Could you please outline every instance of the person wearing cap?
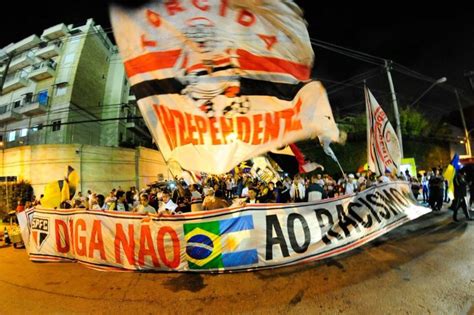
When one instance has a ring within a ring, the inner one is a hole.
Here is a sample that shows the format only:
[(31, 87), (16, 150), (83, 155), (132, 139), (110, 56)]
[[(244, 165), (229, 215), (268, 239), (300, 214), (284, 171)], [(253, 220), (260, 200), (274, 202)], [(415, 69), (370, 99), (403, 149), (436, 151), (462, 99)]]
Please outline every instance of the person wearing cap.
[(382, 175), (378, 178), (378, 182), (383, 183), (387, 183), (391, 181), (392, 173), (391, 174), (390, 170), (386, 169), (384, 175)]

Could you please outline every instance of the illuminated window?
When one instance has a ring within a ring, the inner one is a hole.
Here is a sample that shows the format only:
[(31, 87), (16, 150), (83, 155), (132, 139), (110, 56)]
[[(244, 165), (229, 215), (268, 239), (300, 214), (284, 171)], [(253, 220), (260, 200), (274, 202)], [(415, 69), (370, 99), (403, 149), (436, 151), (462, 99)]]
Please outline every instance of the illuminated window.
[(10, 131), (8, 134), (8, 141), (10, 142), (15, 141), (16, 135), (16, 131)]

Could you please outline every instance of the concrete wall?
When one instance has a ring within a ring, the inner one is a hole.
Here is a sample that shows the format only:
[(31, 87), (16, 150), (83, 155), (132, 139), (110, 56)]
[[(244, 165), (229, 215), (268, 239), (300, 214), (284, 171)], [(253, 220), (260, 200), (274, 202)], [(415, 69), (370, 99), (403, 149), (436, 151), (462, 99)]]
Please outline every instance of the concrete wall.
[(85, 192), (89, 189), (99, 193), (106, 194), (113, 188), (127, 189), (131, 186), (142, 188), (151, 182), (157, 181), (159, 173), (166, 178), (170, 177), (166, 164), (159, 151), (140, 147), (136, 149), (67, 144), (50, 144), (48, 145), (22, 146), (0, 151), (0, 176), (17, 176), (19, 180), (25, 180), (33, 186), (35, 195), (39, 196), (43, 193), (45, 185), (52, 181), (64, 179), (69, 164), (78, 171), (80, 177), (79, 190)]

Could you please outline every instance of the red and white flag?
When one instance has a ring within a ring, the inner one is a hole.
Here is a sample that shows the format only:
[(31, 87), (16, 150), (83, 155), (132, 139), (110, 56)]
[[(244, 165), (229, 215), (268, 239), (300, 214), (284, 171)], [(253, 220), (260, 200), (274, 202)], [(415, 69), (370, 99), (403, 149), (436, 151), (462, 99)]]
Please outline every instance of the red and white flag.
[(325, 90), (320, 82), (312, 82), (310, 78), (314, 56), (302, 12), (293, 1), (265, 1), (210, 0), (206, 1), (150, 1), (142, 7), (131, 9), (116, 6), (111, 8), (111, 19), (115, 37), (125, 65), (126, 72), (146, 123), (165, 158), (176, 160), (183, 168), (217, 174), (226, 172), (241, 162), (287, 144), (304, 139), (319, 137), (337, 141), (339, 134)]
[(365, 93), (367, 120), (368, 165), (370, 170), (374, 172), (379, 176), (384, 174), (387, 170), (393, 173), (397, 174), (401, 161), (401, 154), (399, 142), (396, 134), (385, 113), (372, 94), (366, 86), (365, 88)]

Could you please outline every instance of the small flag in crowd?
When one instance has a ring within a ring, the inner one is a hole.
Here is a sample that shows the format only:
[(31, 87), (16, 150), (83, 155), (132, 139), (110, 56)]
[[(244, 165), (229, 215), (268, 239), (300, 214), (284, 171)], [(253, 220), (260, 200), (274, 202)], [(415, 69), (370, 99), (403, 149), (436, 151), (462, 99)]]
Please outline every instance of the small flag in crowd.
[(41, 200), (41, 205), (47, 208), (56, 208), (60, 207), (61, 203), (68, 200), (72, 199), (75, 194), (78, 184), (79, 180), (79, 176), (76, 170), (70, 166), (68, 166), (67, 174), (64, 180), (60, 180), (54, 181), (46, 185), (43, 198)]
[(444, 177), (448, 182), (448, 197), (452, 199), (454, 198), (454, 185), (453, 181), (456, 174), (459, 169), (459, 156), (456, 152), (451, 161), (451, 162), (446, 169), (443, 175)]

